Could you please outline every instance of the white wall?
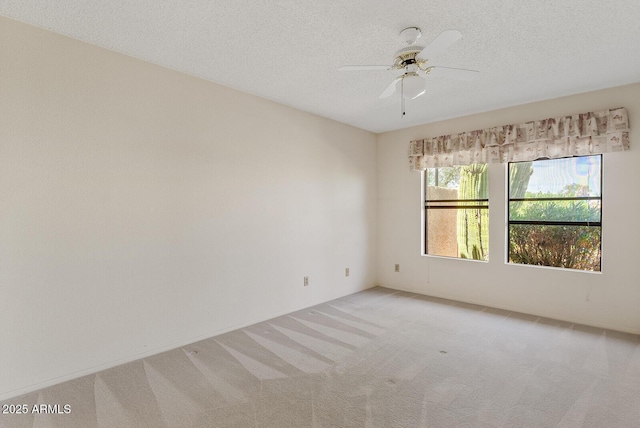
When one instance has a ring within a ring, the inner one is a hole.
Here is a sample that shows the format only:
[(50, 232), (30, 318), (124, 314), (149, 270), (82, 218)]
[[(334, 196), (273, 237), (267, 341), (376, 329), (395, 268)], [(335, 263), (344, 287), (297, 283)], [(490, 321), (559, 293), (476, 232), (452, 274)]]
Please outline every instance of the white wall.
[[(621, 87), (514, 107), (382, 134), (378, 138), (378, 283), (387, 287), (507, 309), (564, 320), (636, 333), (640, 333), (640, 276), (637, 271), (640, 260), (640, 199), (637, 188), (640, 183), (640, 141), (634, 128), (640, 127), (640, 84)], [(603, 158), (603, 207), (602, 274), (505, 264), (506, 222), (505, 191), (506, 165), (490, 165), (490, 261), (486, 263), (463, 260), (421, 256), (421, 173), (409, 171), (407, 157), (409, 140), (608, 108), (627, 107), (631, 125), (631, 151), (605, 154)], [(394, 263), (400, 263), (401, 272), (394, 273)]]
[[(374, 285), (376, 244), (376, 135), (0, 17), (0, 399), (6, 398), (277, 315), (352, 293)], [(310, 287), (303, 287), (303, 276), (310, 276)], [(344, 278), (344, 268), (350, 267), (350, 277)]]

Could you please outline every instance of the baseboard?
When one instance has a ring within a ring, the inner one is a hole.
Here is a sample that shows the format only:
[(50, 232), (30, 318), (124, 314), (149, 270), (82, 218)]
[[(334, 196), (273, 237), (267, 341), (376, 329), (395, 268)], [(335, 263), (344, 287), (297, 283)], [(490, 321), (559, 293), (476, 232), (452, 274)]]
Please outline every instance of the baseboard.
[(371, 285), (355, 292), (316, 303), (311, 306), (288, 310), (265, 317), (254, 319), (237, 325), (231, 326), (163, 346), (155, 348), (106, 363), (94, 366), (62, 376), (50, 379), (4, 393), (0, 395), (0, 401), (4, 401), (45, 388), (76, 379), (88, 375), (92, 375), (111, 368), (178, 348), (203, 340), (211, 338), (232, 331), (243, 328), (297, 311), (309, 308), (335, 300), (375, 287), (377, 285)]
[(563, 318), (552, 314), (541, 312), (529, 312), (520, 308), (503, 305), (496, 305), (485, 302), (443, 294), (419, 291), (412, 289), (396, 286), (392, 287), (380, 284), (379, 286), (389, 289), (414, 293), (427, 296), (466, 303), (498, 309), (524, 314), (542, 317), (565, 322), (610, 330), (637, 335), (640, 335), (640, 329), (622, 327), (596, 323), (587, 320)]

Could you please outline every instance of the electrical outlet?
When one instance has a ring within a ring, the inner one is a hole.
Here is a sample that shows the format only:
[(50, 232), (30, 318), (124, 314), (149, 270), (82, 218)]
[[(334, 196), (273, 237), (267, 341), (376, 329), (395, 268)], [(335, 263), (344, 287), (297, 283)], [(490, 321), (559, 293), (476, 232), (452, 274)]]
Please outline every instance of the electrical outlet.
[(309, 284), (309, 278), (310, 277), (306, 276), (304, 278), (304, 286), (308, 286)]
[(395, 264), (395, 272), (400, 272), (400, 266), (399, 264)]
[(349, 268), (346, 268), (345, 271), (345, 277), (348, 277), (350, 273)]

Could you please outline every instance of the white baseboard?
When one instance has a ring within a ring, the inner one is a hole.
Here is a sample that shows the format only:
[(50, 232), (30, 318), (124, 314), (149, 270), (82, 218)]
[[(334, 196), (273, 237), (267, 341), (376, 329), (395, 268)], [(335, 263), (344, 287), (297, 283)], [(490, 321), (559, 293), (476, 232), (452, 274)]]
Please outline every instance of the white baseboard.
[(637, 335), (640, 335), (640, 329), (617, 326), (592, 322), (592, 321), (580, 319), (571, 319), (560, 317), (554, 314), (539, 312), (534, 313), (517, 307), (511, 307), (507, 305), (497, 305), (490, 303), (454, 296), (428, 292), (397, 286), (388, 286), (379, 284), (380, 287), (401, 291), (410, 292), (427, 296), (483, 306), (536, 316), (582, 325), (610, 330)]
[[(220, 335), (232, 331), (240, 329), (281, 316), (300, 310), (306, 309), (306, 306), (301, 308), (288, 310), (261, 318), (257, 318), (247, 322), (207, 333), (163, 346), (151, 349), (119, 359), (87, 368), (76, 372), (50, 379), (4, 393), (0, 395), (0, 401), (4, 401), (45, 388), (76, 379), (85, 376), (94, 374), (117, 366), (148, 357)], [(329, 299), (325, 301), (316, 303), (311, 307), (332, 301), (348, 295), (338, 297)], [(353, 294), (376, 286), (375, 285), (360, 290), (350, 294)]]

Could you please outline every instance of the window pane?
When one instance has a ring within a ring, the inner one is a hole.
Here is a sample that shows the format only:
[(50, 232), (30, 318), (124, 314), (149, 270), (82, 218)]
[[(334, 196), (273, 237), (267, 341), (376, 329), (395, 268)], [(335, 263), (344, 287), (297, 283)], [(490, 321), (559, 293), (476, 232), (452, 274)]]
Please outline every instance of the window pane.
[(509, 163), (509, 262), (516, 263), (569, 268), (581, 270), (600, 271), (601, 246), (601, 213), (602, 207), (601, 190), (602, 159), (600, 155), (513, 163)]
[(509, 198), (552, 197), (570, 197), (601, 196), (601, 159), (600, 155), (568, 158), (514, 163), (509, 164)]
[(426, 189), (426, 253), (432, 255), (465, 258), (481, 260), (488, 260), (488, 189), (487, 164), (428, 169), (425, 173)]
[(578, 222), (601, 222), (601, 200), (558, 200), (544, 201), (534, 200), (532, 201), (518, 201), (509, 203), (509, 220), (514, 221), (555, 221)]
[(441, 256), (465, 258), (479, 260), (488, 260), (488, 208), (481, 209), (437, 209), (429, 210), (427, 222), (428, 254)]
[(432, 168), (427, 169), (427, 186), (434, 186), (444, 188), (458, 188), (460, 180), (460, 176), (461, 166), (452, 166), (454, 167)]
[(433, 255), (451, 257), (458, 257), (457, 238), (457, 209), (434, 209), (427, 212), (427, 228), (426, 235), (428, 240), (427, 247), (427, 253)]
[(566, 226), (544, 225), (516, 225), (509, 225), (509, 262), (545, 266), (559, 267), (592, 271), (600, 271), (601, 244), (601, 228), (596, 226)]

